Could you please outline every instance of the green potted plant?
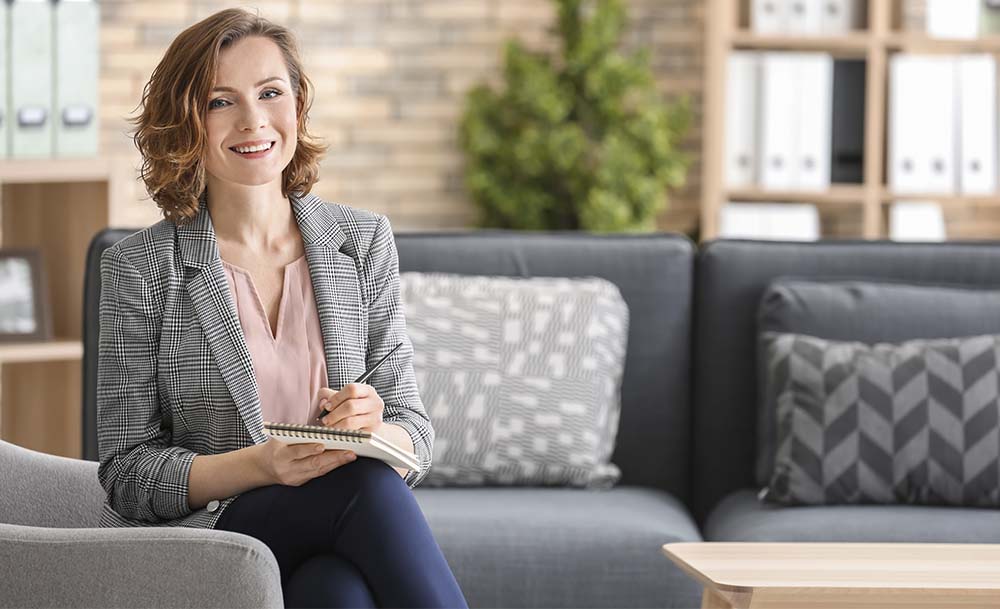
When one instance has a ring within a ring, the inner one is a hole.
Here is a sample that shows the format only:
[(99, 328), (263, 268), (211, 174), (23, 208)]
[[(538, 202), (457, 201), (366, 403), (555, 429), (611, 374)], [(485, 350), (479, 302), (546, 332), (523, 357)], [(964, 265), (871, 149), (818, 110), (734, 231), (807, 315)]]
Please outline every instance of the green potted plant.
[(465, 183), (481, 212), (480, 226), (531, 230), (646, 231), (655, 229), (656, 216), (667, 204), (667, 190), (683, 185), (690, 158), (678, 148), (690, 122), (690, 105), (686, 99), (668, 104), (657, 91), (646, 50), (627, 56), (618, 49), (626, 15), (620, 0), (554, 0), (558, 6), (557, 32), (562, 49), (552, 56), (527, 49), (515, 39), (506, 43), (502, 87), (498, 92), (483, 84), (469, 91), (460, 126), (460, 142), (467, 159)]

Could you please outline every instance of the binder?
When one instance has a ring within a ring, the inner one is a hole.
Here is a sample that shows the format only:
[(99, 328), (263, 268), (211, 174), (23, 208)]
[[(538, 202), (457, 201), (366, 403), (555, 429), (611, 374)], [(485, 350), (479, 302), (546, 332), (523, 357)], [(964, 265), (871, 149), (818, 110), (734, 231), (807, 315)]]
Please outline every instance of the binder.
[(979, 24), (979, 32), (981, 36), (988, 36), (1000, 34), (1000, 4), (993, 0), (983, 0), (980, 7)]
[(890, 59), (889, 184), (895, 193), (921, 193), (950, 194), (956, 191), (956, 171), (957, 143), (955, 105), (955, 61), (953, 57), (897, 54)]
[(99, 56), (99, 11), (97, 3), (92, 0), (61, 0), (55, 7), (55, 44), (54, 83), (55, 99), (53, 121), (55, 133), (54, 147), (55, 157), (76, 157), (97, 156), (98, 146), (98, 110)]
[(51, 157), (53, 136), (52, 123), (52, 6), (47, 0), (16, 0), (10, 7), (10, 52), (8, 88), (12, 113), (10, 123), (10, 156), (17, 158)]
[(782, 34), (788, 32), (788, 10), (790, 0), (752, 0), (751, 9), (751, 28), (754, 32), (762, 34)]
[(0, 159), (6, 158), (8, 154), (8, 125), (10, 121), (11, 114), (8, 104), (7, 82), (8, 78), (8, 54), (7, 33), (9, 31), (7, 2), (0, 2)]
[(830, 181), (834, 183), (863, 183), (864, 128), (866, 80), (866, 65), (864, 60), (834, 60), (832, 125), (836, 126), (831, 135)]
[(830, 183), (831, 126), (832, 118), (833, 58), (829, 55), (820, 53), (802, 53), (789, 58), (794, 62), (796, 76), (793, 82), (797, 119), (796, 140), (793, 153), (794, 167), (794, 184), (797, 189), (820, 191), (828, 190)]
[(904, 202), (895, 202), (890, 208), (889, 219), (889, 238), (898, 241), (944, 241), (946, 237), (946, 229), (942, 209), (936, 202)]
[(820, 223), (817, 207), (810, 204), (732, 202), (722, 206), (720, 217), (720, 238), (743, 238), (750, 239), (807, 241), (819, 239)]
[(981, 0), (926, 0), (925, 13), (926, 32), (929, 37), (940, 38), (970, 39), (977, 37), (979, 30), (980, 4)]
[(761, 53), (762, 89), (760, 98), (761, 106), (760, 178), (760, 186), (774, 190), (786, 190), (796, 188), (795, 162), (795, 151), (798, 129), (798, 102), (799, 92), (796, 82), (798, 71), (794, 54), (775, 52)]
[(968, 194), (993, 194), (997, 189), (997, 110), (996, 77), (997, 65), (994, 56), (989, 54), (963, 55), (958, 58), (958, 96), (960, 129), (959, 164), (959, 182), (961, 192)]
[(787, 0), (787, 32), (797, 34), (808, 34), (812, 35), (819, 34), (822, 28), (822, 18), (821, 14), (822, 0)]
[(758, 54), (754, 52), (736, 51), (729, 54), (727, 62), (727, 85), (725, 122), (724, 126), (726, 139), (725, 183), (730, 189), (755, 185), (757, 176), (758, 87), (760, 72)]
[(836, 35), (845, 34), (863, 27), (863, 12), (860, 0), (821, 0), (820, 15), (820, 32), (827, 35)]

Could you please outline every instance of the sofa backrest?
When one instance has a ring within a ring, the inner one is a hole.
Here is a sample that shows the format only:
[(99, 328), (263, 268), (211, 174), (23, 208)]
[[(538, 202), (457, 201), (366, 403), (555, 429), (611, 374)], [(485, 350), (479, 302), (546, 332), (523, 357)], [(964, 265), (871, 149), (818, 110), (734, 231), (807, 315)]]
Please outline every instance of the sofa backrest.
[(777, 277), (906, 281), (969, 287), (1000, 287), (1000, 243), (909, 244), (886, 242), (835, 242), (792, 243), (722, 240), (704, 244), (697, 256), (695, 300), (693, 441), (693, 507), (696, 518), (702, 522), (710, 509), (729, 492), (753, 487), (756, 440), (757, 377), (755, 344), (758, 302), (767, 285)]
[[(616, 283), (629, 307), (629, 340), (622, 390), (622, 415), (613, 461), (622, 469), (622, 483), (663, 488), (683, 500), (690, 499), (690, 352), (692, 285), (694, 246), (685, 237), (674, 235), (591, 235), (580, 233), (524, 233), (509, 231), (430, 232), (400, 233), (396, 237), (401, 272), (416, 271), (477, 275), (578, 277), (595, 275)], [(105, 249), (132, 233), (135, 229), (107, 229), (95, 236), (88, 253), (84, 305), (83, 446), (85, 459), (97, 460), (96, 420), (97, 345), (99, 332), (100, 256)]]

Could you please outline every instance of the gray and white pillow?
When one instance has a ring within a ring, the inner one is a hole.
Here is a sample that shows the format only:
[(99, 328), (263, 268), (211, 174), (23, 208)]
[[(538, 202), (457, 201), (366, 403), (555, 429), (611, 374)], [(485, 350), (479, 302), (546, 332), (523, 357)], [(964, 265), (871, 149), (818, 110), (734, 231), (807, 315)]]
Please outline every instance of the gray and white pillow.
[(487, 485), (559, 485), (585, 487), (610, 487), (620, 478), (620, 469), (610, 462), (618, 427), (621, 383), (627, 344), (628, 308), (615, 284), (600, 278), (521, 278), (415, 273), (402, 273), (401, 292), (409, 334), (414, 348), (414, 365), (418, 387), (436, 433), (432, 469), (423, 482), (427, 486)]
[(831, 341), (800, 334), (766, 333), (768, 376), (766, 407), (776, 408), (778, 423), (775, 468), (764, 498), (782, 504), (906, 503), (910, 504), (1000, 507), (1000, 334), (950, 339), (920, 339), (897, 344), (880, 343), (870, 347), (862, 343)]

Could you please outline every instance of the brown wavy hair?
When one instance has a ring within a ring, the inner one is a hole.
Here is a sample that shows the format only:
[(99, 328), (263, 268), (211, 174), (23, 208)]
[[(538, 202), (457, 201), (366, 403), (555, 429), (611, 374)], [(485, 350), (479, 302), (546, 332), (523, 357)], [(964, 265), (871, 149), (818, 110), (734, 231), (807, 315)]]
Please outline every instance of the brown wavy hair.
[(312, 83), (304, 73), (293, 34), (288, 29), (241, 9), (235, 8), (220, 11), (184, 30), (172, 42), (144, 88), (139, 116), (128, 120), (136, 125), (132, 138), (143, 159), (140, 175), (150, 196), (161, 209), (164, 217), (176, 224), (185, 224), (197, 215), (206, 186), (204, 160), (207, 143), (205, 121), (210, 93), (214, 83), (220, 52), (243, 38), (257, 35), (272, 40), (282, 51), (295, 96), (297, 120), (297, 145), (293, 158), (282, 174), (282, 195), (307, 194), (318, 179), (319, 160), (328, 147), (307, 132), (308, 111), (312, 102)]

